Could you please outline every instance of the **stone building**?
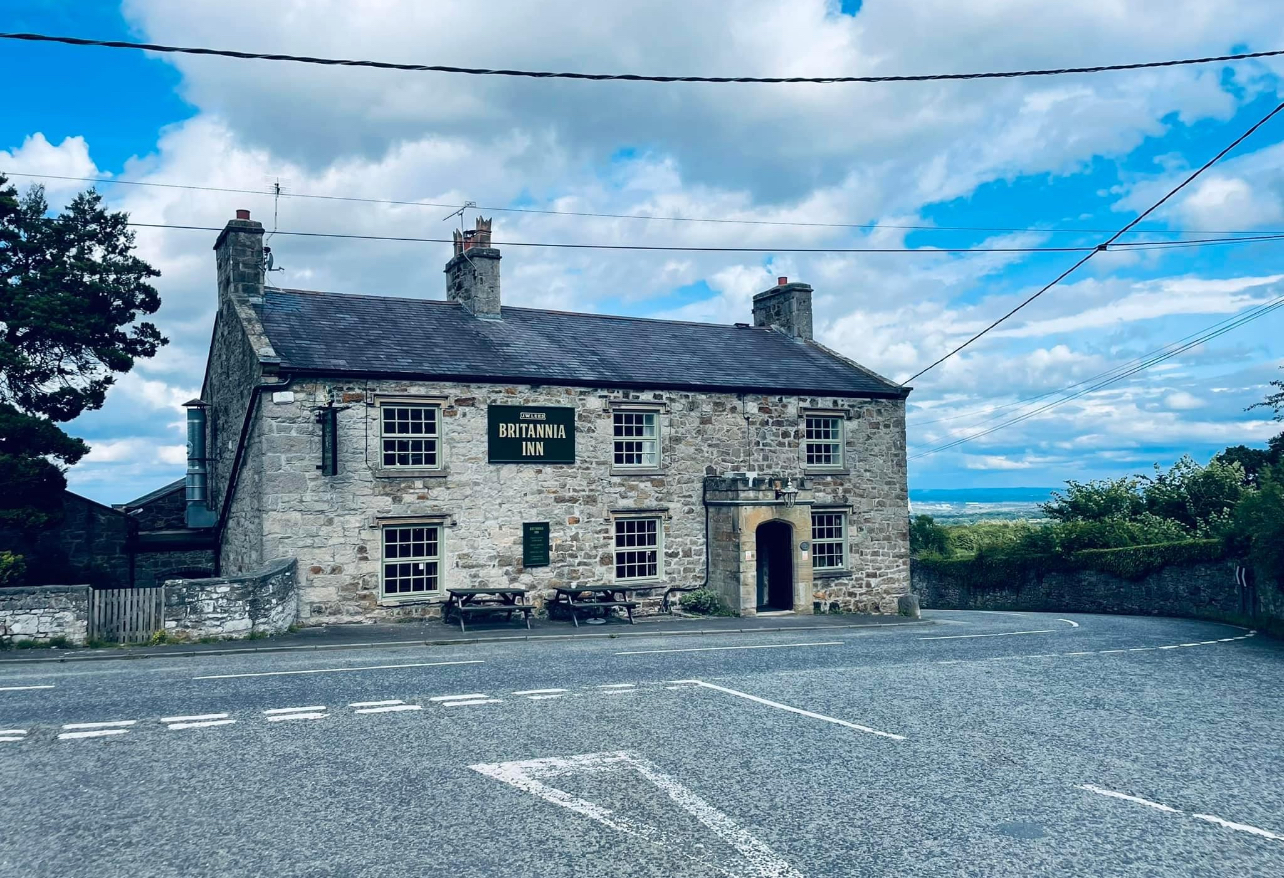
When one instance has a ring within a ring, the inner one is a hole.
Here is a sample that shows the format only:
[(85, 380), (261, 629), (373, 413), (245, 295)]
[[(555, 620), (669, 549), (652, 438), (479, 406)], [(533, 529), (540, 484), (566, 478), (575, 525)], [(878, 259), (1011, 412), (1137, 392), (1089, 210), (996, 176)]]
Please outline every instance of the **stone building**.
[(456, 235), (454, 256), (446, 265), (446, 299), (344, 295), (265, 286), (263, 226), (239, 210), (215, 241), (219, 309), (201, 398), (189, 404), (188, 525), (213, 527), (222, 576), (252, 571), (276, 560), (296, 559), (302, 620), (329, 621), (436, 613), (448, 586), (518, 585), (540, 603), (557, 583), (609, 583), (714, 589), (741, 615), (770, 610), (892, 612), (909, 585), (904, 388), (819, 345), (812, 337), (811, 286), (786, 280), (754, 297), (752, 322), (728, 326), (501, 306), (500, 251), (491, 245), (489, 223)]
[(163, 583), (167, 579), (211, 576), (215, 565), (213, 533), (208, 529), (192, 529), (185, 526), (184, 481), (180, 480), (129, 502), (109, 507), (65, 489), (60, 496), (61, 510), (56, 523), (51, 527), (33, 533), (10, 528), (0, 528), (0, 550), (13, 552), (24, 557), (27, 570), (25, 580), (30, 584), (90, 584), (98, 588), (147, 587)]

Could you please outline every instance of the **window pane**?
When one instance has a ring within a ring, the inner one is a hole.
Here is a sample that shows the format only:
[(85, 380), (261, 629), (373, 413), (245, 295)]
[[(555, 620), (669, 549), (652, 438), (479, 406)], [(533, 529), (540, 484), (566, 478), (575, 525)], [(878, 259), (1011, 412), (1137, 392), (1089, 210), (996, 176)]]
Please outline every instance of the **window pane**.
[(398, 595), (439, 592), (439, 550), (440, 528), (435, 525), (415, 525), (403, 527), (384, 527), (383, 532), (384, 557), (383, 570), (383, 589), (385, 594)]
[(812, 514), (812, 563), (814, 569), (840, 569), (845, 567), (845, 515), (841, 513), (829, 513), (820, 512)]
[(836, 417), (808, 416), (805, 419), (805, 433), (804, 452), (806, 465), (815, 467), (842, 466), (842, 420)]
[(438, 409), (434, 406), (394, 406), (386, 405), (381, 407), (382, 452), (383, 465), (390, 467), (436, 467), (438, 463)]
[(618, 466), (631, 466), (654, 467), (659, 465), (658, 415), (654, 412), (638, 412), (618, 411), (613, 413), (614, 463)]
[(617, 580), (657, 578), (659, 574), (659, 561), (660, 519), (620, 519), (615, 521), (615, 575)]

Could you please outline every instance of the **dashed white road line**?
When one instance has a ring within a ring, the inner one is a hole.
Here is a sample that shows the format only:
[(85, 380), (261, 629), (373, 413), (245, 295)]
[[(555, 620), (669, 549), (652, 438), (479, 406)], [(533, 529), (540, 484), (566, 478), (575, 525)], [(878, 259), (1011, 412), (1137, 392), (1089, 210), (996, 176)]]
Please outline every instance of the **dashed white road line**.
[(37, 685), (15, 686), (0, 687), (0, 692), (51, 689), (56, 687), (52, 684), (48, 684), (46, 685)]
[(738, 650), (787, 648), (843, 645), (843, 641), (830, 641), (826, 642), (793, 643), (777, 644), (749, 645), (714, 647), (662, 649), (637, 651), (618, 652), (614, 654), (620, 656), (671, 653), (679, 653)]
[(25, 740), (28, 733), (26, 729), (7, 729), (5, 730), (0, 730), (0, 742), (20, 742)]
[(210, 714), (183, 716), (178, 716), (161, 718), (160, 722), (168, 724), (212, 720), (226, 719), (229, 715), (226, 713), (218, 713), (216, 714)]
[(398, 705), (405, 703), (401, 700), (384, 700), (382, 701), (370, 701), (350, 703), (348, 706), (354, 708), (368, 708)]
[(565, 697), (565, 693), (556, 694), (552, 693), (548, 694), (538, 694), (527, 696), (529, 700), (547, 700)]
[(264, 714), (269, 716), (274, 715), (295, 713), (302, 712), (311, 712), (326, 711), (327, 707), (323, 705), (319, 706), (313, 706), (282, 708), (268, 709), (263, 711)]
[(327, 718), (328, 712), (299, 712), (267, 716), (268, 722), (276, 722), (294, 720), (309, 720)]
[(801, 709), (739, 691), (698, 680), (678, 680), (673, 683), (689, 683), (728, 694), (778, 709), (827, 722), (878, 736), (901, 741), (905, 740), (904, 736), (871, 728), (844, 720)]
[(501, 699), (489, 698), (481, 698), (470, 700), (458, 700), (441, 702), (441, 706), (446, 707), (468, 706), (475, 705), (501, 703)]
[(621, 683), (619, 684), (602, 684), (595, 687), (600, 690), (626, 690), (636, 688), (636, 683)]
[(436, 696), (429, 698), (430, 701), (437, 703), (458, 700), (462, 700), (486, 698), (490, 696), (483, 693), (471, 693), (469, 694), (463, 694)]
[(1216, 816), (1199, 813), (1189, 812), (1143, 798), (1107, 789), (1091, 784), (1081, 784), (1079, 788), (1100, 795), (1146, 806), (1165, 813), (1187, 816), (1217, 825), (1221, 827), (1254, 835), (1276, 841), (1284, 842), (1284, 835), (1246, 824), (1226, 820)]
[(1049, 633), (1055, 633), (1055, 629), (1040, 629), (1038, 630), (978, 634), (956, 635), (949, 635), (927, 636), (916, 638), (920, 640), (940, 640), (963, 639), (982, 638), (1006, 636), (1025, 635)]
[(553, 688), (549, 689), (540, 689), (513, 691), (511, 694), (515, 696), (530, 696), (556, 694), (566, 693), (568, 690), (561, 688)]
[(1059, 618), (1055, 621), (1065, 622), (1075, 628), (1080, 627), (1080, 624), (1071, 620)]
[(203, 721), (181, 722), (170, 724), (167, 728), (170, 730), (180, 730), (206, 728), (235, 724), (237, 720), (229, 719), (219, 719)]
[(284, 671), (246, 673), (198, 676), (191, 679), (195, 680), (222, 679), (292, 675), (349, 672), (373, 670), (411, 668), (475, 664), (484, 663), (483, 659), (451, 661), (370, 666), (292, 670)]
[(353, 711), (357, 714), (372, 714), (423, 710), (422, 705), (400, 704), (375, 707), (363, 708)]
[(108, 721), (70, 724), (65, 724), (61, 727), (65, 730), (77, 730), (116, 727), (124, 727), (131, 726), (137, 723), (137, 720), (123, 720), (119, 721)]
[(58, 739), (73, 739), (92, 738), (124, 734), (129, 730), (121, 728), (113, 728), (111, 729), (101, 729), (89, 731), (63, 732), (58, 735)]

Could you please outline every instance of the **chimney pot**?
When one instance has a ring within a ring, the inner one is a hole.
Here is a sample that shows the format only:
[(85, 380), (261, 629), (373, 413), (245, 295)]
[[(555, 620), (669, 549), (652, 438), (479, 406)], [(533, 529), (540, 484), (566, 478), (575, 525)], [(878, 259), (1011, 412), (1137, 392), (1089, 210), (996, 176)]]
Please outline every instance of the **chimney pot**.
[(785, 286), (788, 282), (788, 278), (784, 276), (778, 276), (777, 286)]
[(248, 220), (251, 218), (249, 209), (237, 209), (236, 211), (235, 218), (239, 220)]

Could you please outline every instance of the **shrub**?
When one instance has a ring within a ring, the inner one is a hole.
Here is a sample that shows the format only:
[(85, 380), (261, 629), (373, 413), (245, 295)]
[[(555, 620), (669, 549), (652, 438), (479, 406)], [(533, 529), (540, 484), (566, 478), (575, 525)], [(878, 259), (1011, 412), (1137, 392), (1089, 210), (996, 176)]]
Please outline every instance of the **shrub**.
[(1145, 510), (1145, 502), (1141, 492), (1141, 480), (1130, 476), (1116, 479), (1095, 480), (1084, 483), (1069, 480), (1065, 491), (1053, 491), (1053, 501), (1043, 504), (1042, 509), (1048, 517), (1058, 521), (1090, 521), (1111, 518), (1129, 518), (1139, 514)]
[(23, 556), (7, 551), (0, 551), (0, 587), (20, 586), (25, 580), (27, 565)]
[(950, 553), (949, 533), (945, 527), (936, 523), (932, 516), (923, 514), (916, 516), (911, 520), (909, 533), (911, 553), (917, 556), (923, 554), (938, 556), (944, 556)]
[(716, 616), (732, 615), (731, 611), (718, 593), (710, 589), (701, 588), (682, 595), (680, 602), (681, 610), (697, 615)]
[(1101, 571), (1124, 579), (1137, 580), (1167, 566), (1178, 566), (1219, 560), (1226, 555), (1222, 541), (1214, 539), (1205, 539), (1111, 549), (1093, 549), (1075, 553), (1069, 560), (1074, 567)]
[(1248, 556), (1260, 571), (1284, 586), (1284, 466), (1276, 465), (1265, 468), (1259, 475), (1259, 484), (1257, 489), (1246, 494), (1236, 508), (1227, 543), (1231, 550)]

